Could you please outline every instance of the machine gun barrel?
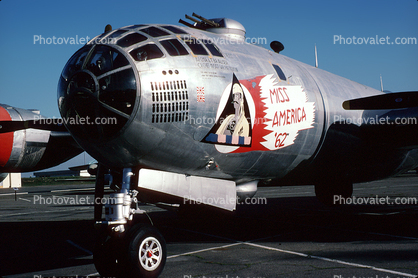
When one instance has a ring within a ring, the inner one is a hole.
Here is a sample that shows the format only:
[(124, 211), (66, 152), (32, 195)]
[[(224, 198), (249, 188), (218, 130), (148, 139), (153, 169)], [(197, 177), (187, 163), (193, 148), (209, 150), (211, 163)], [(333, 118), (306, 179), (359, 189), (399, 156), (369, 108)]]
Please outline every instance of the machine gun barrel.
[(196, 14), (197, 13), (194, 13), (191, 15), (201, 20), (205, 23), (213, 27), (220, 27), (220, 24), (213, 21), (207, 19), (201, 16)]
[(179, 23), (183, 24), (188, 27), (192, 28), (196, 28), (196, 26), (194, 26), (191, 24), (181, 19), (179, 19)]
[(190, 16), (189, 16), (186, 14), (185, 16), (186, 18), (191, 20), (199, 24), (202, 24), (202, 22)]

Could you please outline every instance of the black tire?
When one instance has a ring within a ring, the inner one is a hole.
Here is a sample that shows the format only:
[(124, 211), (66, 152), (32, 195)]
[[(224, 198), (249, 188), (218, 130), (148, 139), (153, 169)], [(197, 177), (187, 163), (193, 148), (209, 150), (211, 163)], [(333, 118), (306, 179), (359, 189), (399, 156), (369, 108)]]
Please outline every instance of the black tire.
[(167, 254), (166, 243), (163, 237), (155, 227), (141, 225), (132, 228), (128, 233), (127, 242), (127, 255), (126, 262), (130, 277), (152, 278), (157, 277), (162, 273), (165, 265)]
[(119, 249), (123, 248), (121, 244), (119, 244), (114, 238), (110, 238), (106, 240), (101, 240), (98, 242), (96, 244), (93, 251), (93, 261), (96, 268), (100, 275), (104, 277), (115, 277), (120, 276), (121, 272), (122, 272), (123, 268), (120, 263), (120, 260), (118, 255), (121, 250)]

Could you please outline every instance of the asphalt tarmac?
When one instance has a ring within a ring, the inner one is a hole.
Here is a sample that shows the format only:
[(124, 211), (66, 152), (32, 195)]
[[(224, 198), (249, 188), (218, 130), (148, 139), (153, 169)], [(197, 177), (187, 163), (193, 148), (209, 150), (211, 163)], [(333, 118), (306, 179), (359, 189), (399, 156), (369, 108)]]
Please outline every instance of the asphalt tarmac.
[[(367, 278), (418, 277), (418, 175), (407, 175), (376, 182), (355, 184), (353, 198), (344, 200), (346, 204), (336, 207), (326, 207), (315, 199), (313, 186), (280, 187), (260, 188), (255, 203), (238, 205), (237, 210), (231, 213), (198, 209), (193, 212), (180, 214), (150, 206), (145, 207), (154, 223), (166, 239), (168, 252), (167, 262), (161, 277), (194, 278), (316, 277), (345, 278)], [(20, 188), (15, 197), (13, 189), (0, 189), (0, 276), (13, 278), (28, 277), (95, 277), (99, 276), (93, 264), (92, 253), (94, 244), (93, 211), (93, 185), (64, 185), (60, 186), (43, 186)]]

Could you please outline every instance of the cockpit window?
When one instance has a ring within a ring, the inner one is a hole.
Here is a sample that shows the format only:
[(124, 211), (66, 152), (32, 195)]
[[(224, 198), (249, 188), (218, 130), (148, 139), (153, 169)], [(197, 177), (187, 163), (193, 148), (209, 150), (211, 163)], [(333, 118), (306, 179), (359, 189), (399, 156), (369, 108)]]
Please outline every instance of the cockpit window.
[(143, 46), (142, 46), (131, 51), (130, 54), (136, 61), (145, 61), (149, 60), (163, 57), (164, 55), (157, 45), (153, 44), (148, 44)]
[(125, 27), (123, 28), (126, 29), (132, 29), (139, 28), (144, 26), (148, 26), (144, 24), (136, 24), (138, 25), (133, 25)]
[(138, 33), (132, 33), (122, 38), (117, 41), (117, 45), (118, 45), (122, 47), (127, 47), (140, 42), (147, 40), (148, 39), (144, 36)]
[(106, 33), (102, 33), (102, 34), (94, 38), (87, 43), (88, 44), (93, 44), (100, 41), (101, 40), (106, 36), (108, 35), (107, 31)]
[(91, 71), (94, 75), (99, 76), (107, 72), (117, 68), (125, 66), (129, 64), (128, 60), (120, 53), (113, 50), (113, 49), (106, 46), (99, 45), (95, 48), (93, 53), (90, 57), (90, 59), (87, 64), (87, 69)]
[(205, 49), (200, 41), (194, 38), (186, 37), (188, 38), (182, 38), (182, 39), (190, 48), (195, 55), (208, 55), (207, 51)]
[(155, 27), (150, 27), (139, 30), (139, 31), (143, 32), (153, 37), (158, 37), (168, 35), (170, 34), (165, 31), (160, 29), (159, 29)]
[(284, 73), (283, 72), (281, 68), (277, 65), (273, 64), (273, 67), (278, 75), (280, 79), (285, 81), (287, 80)]
[(203, 41), (203, 44), (206, 46), (213, 56), (222, 57), (224, 56), (220, 53), (220, 52), (217, 46), (212, 43), (213, 42), (207, 41)]
[(170, 56), (188, 55), (188, 52), (183, 46), (177, 39), (172, 39), (168, 40), (160, 41), (161, 45), (163, 46)]
[(123, 34), (127, 32), (129, 30), (118, 30), (112, 33), (112, 34), (107, 37), (108, 38), (114, 38), (118, 37)]
[(188, 33), (174, 26), (161, 26), (164, 28), (176, 34), (186, 34)]

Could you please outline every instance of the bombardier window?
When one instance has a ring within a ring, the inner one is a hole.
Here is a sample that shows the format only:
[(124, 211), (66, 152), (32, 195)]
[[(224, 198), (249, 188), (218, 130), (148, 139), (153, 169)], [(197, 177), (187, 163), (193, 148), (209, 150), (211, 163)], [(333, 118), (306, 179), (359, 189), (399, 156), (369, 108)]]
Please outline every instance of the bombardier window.
[(120, 71), (100, 79), (99, 83), (101, 90), (99, 96), (99, 100), (104, 103), (128, 115), (132, 113), (134, 106), (135, 102), (136, 90), (135, 77), (134, 73), (131, 68), (126, 70)]
[(176, 34), (186, 34), (188, 33), (174, 26), (161, 26), (164, 28)]
[(162, 30), (155, 27), (149, 27), (139, 30), (139, 31), (143, 32), (153, 37), (158, 37), (168, 35), (170, 34)]
[(153, 44), (147, 44), (131, 51), (130, 54), (136, 61), (145, 61), (149, 60), (163, 57), (164, 55), (157, 45)]
[(180, 42), (176, 39), (169, 39), (171, 40), (160, 41), (161, 44), (169, 54), (170, 56), (174, 56), (185, 55), (189, 54), (187, 51)]
[[(89, 138), (95, 138), (91, 140), (103, 140), (113, 137), (127, 122), (134, 109), (137, 98), (137, 84), (134, 69), (129, 66), (129, 62), (123, 53), (112, 47), (105, 45), (87, 45), (75, 54), (66, 65), (64, 69), (58, 85), (58, 93), (60, 101), (60, 108), (66, 116), (71, 118), (75, 117), (90, 118), (94, 124), (90, 125), (71, 125), (71, 130), (77, 133), (84, 140), (90, 140)], [(113, 118), (116, 122), (97, 125), (99, 119), (108, 119)]]
[(190, 37), (188, 38), (182, 38), (183, 40), (190, 48), (195, 55), (208, 55), (207, 51), (205, 49), (200, 41), (194, 38), (190, 38)]
[(220, 52), (217, 46), (208, 41), (205, 41), (203, 42), (208, 49), (211, 53), (214, 56), (223, 57), (223, 56)]
[(89, 52), (91, 48), (90, 46), (86, 46), (81, 49), (74, 54), (67, 63), (62, 73), (63, 78), (66, 80), (75, 72), (81, 69)]
[(121, 46), (122, 47), (127, 47), (140, 42), (147, 40), (147, 37), (144, 36), (138, 33), (132, 33), (118, 40), (117, 45)]

